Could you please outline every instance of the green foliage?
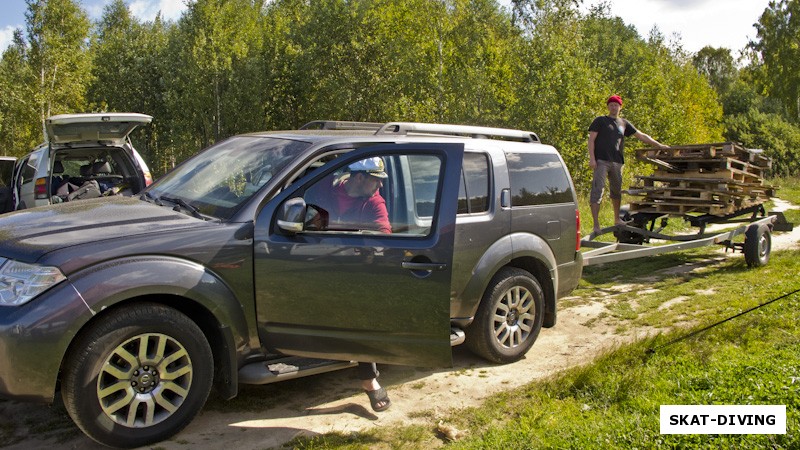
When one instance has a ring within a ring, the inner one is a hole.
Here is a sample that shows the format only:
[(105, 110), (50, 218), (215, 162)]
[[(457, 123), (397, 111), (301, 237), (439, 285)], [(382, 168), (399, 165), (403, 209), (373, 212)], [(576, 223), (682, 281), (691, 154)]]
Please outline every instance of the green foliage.
[(432, 121), (497, 125), (508, 123), (506, 112), (515, 101), (514, 64), (518, 64), (513, 47), (519, 43), (518, 33), (492, 0), (439, 2), (424, 0), (347, 2), (339, 0), (320, 1), (307, 3), (291, 1), (277, 2), (268, 8), (265, 50), (273, 64), (267, 67), (267, 90), (276, 101), (267, 103), (267, 118), (290, 117), (280, 122), (296, 126), (313, 119), (328, 118), (375, 121), (398, 120)]
[(90, 81), (91, 56), (86, 41), (90, 25), (87, 15), (75, 0), (26, 0), (28, 5), (26, 16), (27, 24), (27, 34), (17, 29), (12, 45), (4, 52), (0, 66), (0, 84), (4, 96), (0, 103), (0, 140), (5, 154), (16, 156), (23, 155), (42, 140), (43, 120), (50, 115), (71, 112), (83, 109), (86, 101), (85, 94)]
[[(526, 77), (521, 87), (522, 109), (515, 117), (517, 123), (531, 123), (530, 128), (539, 131), (544, 141), (555, 145), (563, 155), (579, 190), (586, 192), (592, 179), (586, 156), (587, 129), (594, 116), (605, 114), (605, 98), (616, 92), (626, 100), (623, 113), (637, 128), (663, 142), (674, 144), (713, 142), (721, 140), (721, 110), (715, 93), (706, 80), (697, 73), (680, 50), (668, 48), (656, 33), (647, 42), (620, 19), (611, 16), (606, 5), (600, 5), (583, 17), (569, 1), (537, 2), (527, 21), (530, 25)], [(633, 139), (627, 144), (629, 169), (625, 171), (626, 184), (630, 184), (635, 174), (645, 174), (650, 168), (635, 164), (632, 151), (643, 144)]]
[(512, 119), (515, 127), (532, 130), (538, 133), (542, 141), (557, 147), (565, 160), (579, 190), (586, 190), (591, 180), (588, 167), (587, 144), (588, 128), (598, 106), (603, 107), (607, 92), (602, 81), (606, 78), (590, 66), (587, 51), (587, 42), (593, 41), (592, 37), (585, 36), (579, 12), (568, 2), (552, 2), (552, 4), (537, 4), (528, 18), (527, 42), (523, 46), (523, 57), (524, 69), (518, 76), (521, 82), (518, 88), (520, 100), (513, 112)]
[(724, 95), (738, 76), (734, 60), (730, 50), (726, 48), (715, 48), (707, 46), (696, 53), (692, 58), (692, 62), (700, 74), (704, 75), (709, 81), (711, 85), (720, 95)]
[(758, 40), (751, 45), (760, 56), (763, 63), (764, 69), (761, 73), (769, 94), (779, 100), (787, 110), (790, 120), (795, 123), (800, 123), (800, 47), (798, 47), (798, 37), (800, 37), (800, 0), (781, 0), (771, 2), (755, 25), (757, 30)]
[(168, 110), (173, 111), (172, 141), (180, 140), (184, 145), (178, 145), (176, 152), (179, 160), (189, 156), (201, 148), (221, 139), (254, 127), (252, 116), (260, 102), (259, 98), (252, 99), (252, 86), (259, 80), (250, 78), (256, 74), (249, 62), (251, 55), (258, 54), (261, 44), (257, 25), (259, 18), (260, 3), (249, 0), (200, 0), (188, 5), (188, 9), (177, 25), (175, 32), (171, 33), (168, 53), (172, 63), (169, 72), (165, 77)]
[(27, 0), (28, 10), (26, 14), (29, 48), (27, 58), (31, 70), (35, 75), (34, 102), (38, 111), (41, 124), (49, 115), (76, 111), (85, 107), (85, 93), (90, 81), (91, 57), (86, 44), (86, 38), (89, 32), (90, 23), (87, 15), (75, 0)]
[[(133, 137), (157, 176), (207, 145), (234, 134), (258, 130), (294, 128), (314, 119), (383, 121), (398, 120), (485, 125), (532, 130), (562, 152), (580, 192), (587, 191), (591, 177), (586, 158), (587, 128), (593, 117), (605, 113), (604, 98), (615, 92), (626, 101), (623, 114), (644, 132), (669, 145), (721, 141), (723, 115), (718, 96), (737, 114), (747, 114), (757, 97), (742, 89), (760, 89), (767, 70), (748, 68), (749, 79), (730, 80), (730, 53), (706, 48), (692, 59), (674, 44), (667, 45), (656, 29), (645, 40), (601, 3), (587, 14), (580, 11), (576, 0), (515, 0), (509, 13), (494, 0), (204, 0), (191, 2), (178, 22), (139, 22), (123, 0), (111, 1), (90, 33), (88, 19), (75, 0), (29, 0), (27, 41), (21, 33), (0, 61), (0, 86), (9, 94), (0, 99), (0, 142), (7, 153), (21, 155), (41, 140), (41, 119), (54, 113), (100, 110), (143, 112), (154, 116), (154, 122)], [(784, 146), (764, 149), (778, 155), (792, 155), (791, 142), (772, 136), (762, 140)], [(626, 181), (651, 169), (636, 165), (630, 157)], [(736, 124), (739, 136), (746, 130), (766, 129), (759, 124)], [(781, 173), (790, 173), (794, 166), (780, 163)], [(634, 139), (627, 147), (632, 152), (640, 143)], [(771, 102), (757, 101), (760, 110)]]
[(92, 68), (93, 80), (88, 93), (90, 111), (144, 112), (155, 117), (155, 121), (149, 126), (137, 129), (132, 137), (137, 148), (153, 170), (162, 173), (175, 161), (166, 161), (160, 136), (170, 134), (164, 128), (169, 122), (169, 112), (165, 103), (163, 86), (165, 77), (169, 72), (167, 54), (167, 37), (170, 27), (158, 18), (150, 23), (139, 23), (131, 14), (123, 0), (116, 0), (106, 7), (94, 33), (91, 47), (96, 63)]
[(772, 167), (771, 171), (774, 176), (792, 176), (800, 173), (800, 126), (787, 122), (781, 115), (762, 112), (753, 107), (744, 113), (725, 117), (726, 139), (742, 143), (749, 148), (765, 149), (765, 155), (772, 158)]
[(4, 51), (0, 65), (0, 90), (3, 94), (0, 98), (0, 146), (4, 155), (11, 156), (21, 156), (29, 149), (41, 141), (42, 132), (38, 114), (33, 102), (34, 96), (35, 76), (30, 66), (26, 62), (27, 50), (21, 30), (16, 30), (12, 45)]

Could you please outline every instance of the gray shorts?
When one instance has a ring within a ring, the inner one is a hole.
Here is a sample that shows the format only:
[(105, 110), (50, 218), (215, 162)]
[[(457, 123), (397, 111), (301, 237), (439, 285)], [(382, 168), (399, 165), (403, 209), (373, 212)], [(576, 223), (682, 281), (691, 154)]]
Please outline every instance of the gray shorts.
[(590, 199), (590, 204), (599, 204), (603, 195), (606, 179), (608, 179), (609, 185), (609, 197), (613, 200), (617, 200), (621, 199), (622, 176), (622, 170), (623, 164), (604, 160), (597, 160), (597, 165), (593, 172), (593, 178)]

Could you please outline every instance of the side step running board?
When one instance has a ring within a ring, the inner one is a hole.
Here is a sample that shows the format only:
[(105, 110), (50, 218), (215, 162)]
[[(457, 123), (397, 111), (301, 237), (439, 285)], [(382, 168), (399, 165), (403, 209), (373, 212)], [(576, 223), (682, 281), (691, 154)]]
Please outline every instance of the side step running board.
[(458, 328), (452, 327), (451, 326), (450, 341), (451, 347), (456, 346), (462, 344), (465, 340), (465, 335), (464, 331)]
[(356, 366), (357, 362), (347, 361), (338, 361), (297, 357), (287, 357), (278, 359), (247, 364), (238, 371), (239, 383), (260, 385), (338, 370)]

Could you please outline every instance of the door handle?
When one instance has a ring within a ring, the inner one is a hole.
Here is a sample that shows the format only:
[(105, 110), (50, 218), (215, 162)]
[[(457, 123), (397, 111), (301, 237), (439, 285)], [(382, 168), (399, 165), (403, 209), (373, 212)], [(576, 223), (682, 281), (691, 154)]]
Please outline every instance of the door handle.
[(402, 268), (414, 271), (439, 271), (444, 270), (448, 267), (446, 263), (441, 263), (431, 262), (427, 263), (413, 262), (407, 262), (405, 261), (400, 264)]

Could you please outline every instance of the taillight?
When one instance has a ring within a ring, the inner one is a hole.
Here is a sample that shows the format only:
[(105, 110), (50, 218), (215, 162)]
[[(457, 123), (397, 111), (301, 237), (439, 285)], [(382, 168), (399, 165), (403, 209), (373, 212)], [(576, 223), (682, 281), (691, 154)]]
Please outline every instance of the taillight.
[(50, 197), (48, 190), (47, 183), (47, 178), (38, 178), (35, 182), (34, 190), (35, 198), (38, 199), (49, 199)]
[(580, 251), (581, 245), (581, 234), (580, 219), (580, 215), (579, 210), (576, 209), (576, 251)]
[(145, 186), (148, 186), (152, 184), (153, 182), (153, 180), (151, 172), (147, 171), (145, 171), (144, 174), (145, 182)]

